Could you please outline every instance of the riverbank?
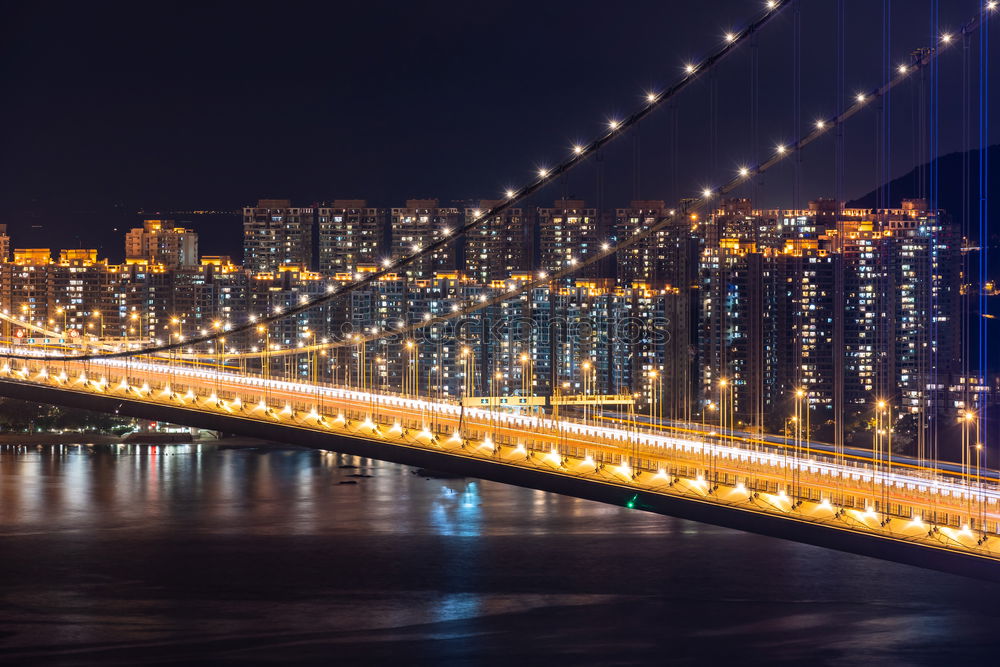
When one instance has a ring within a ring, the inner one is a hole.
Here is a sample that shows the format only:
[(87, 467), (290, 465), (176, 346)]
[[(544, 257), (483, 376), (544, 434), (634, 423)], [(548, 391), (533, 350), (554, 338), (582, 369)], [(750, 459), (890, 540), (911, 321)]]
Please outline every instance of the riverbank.
[(94, 432), (73, 432), (67, 431), (60, 433), (43, 432), (39, 433), (13, 432), (0, 433), (0, 445), (56, 445), (83, 444), (102, 445), (123, 443), (156, 445), (169, 444), (210, 444), (227, 447), (250, 447), (295, 448), (291, 445), (248, 437), (214, 438), (203, 438), (177, 437), (178, 434), (162, 434), (163, 438), (160, 434), (132, 434), (125, 436)]

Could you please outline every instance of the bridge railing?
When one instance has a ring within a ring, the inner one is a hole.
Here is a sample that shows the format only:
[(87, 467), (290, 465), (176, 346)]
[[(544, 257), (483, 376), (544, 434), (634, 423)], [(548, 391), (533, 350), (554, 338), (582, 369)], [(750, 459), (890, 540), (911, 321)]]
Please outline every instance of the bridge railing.
[[(518, 429), (513, 436), (498, 432), (497, 424), (514, 425), (517, 415), (478, 409), (467, 409), (463, 437), (472, 440), (492, 440), (496, 446), (519, 446), (531, 454), (548, 454), (554, 448), (561, 457), (592, 458), (597, 466), (626, 466), (636, 476), (665, 474), (673, 478), (703, 479), (709, 486), (742, 484), (749, 492), (772, 493), (786, 492), (797, 500), (818, 501), (823, 497), (815, 487), (837, 465), (839, 479), (849, 476), (852, 483), (833, 493), (838, 506), (872, 510), (906, 520), (914, 515), (914, 506), (907, 502), (920, 500), (929, 487), (910, 477), (901, 487), (892, 472), (855, 463), (825, 462), (816, 458), (804, 461), (796, 460), (786, 452), (743, 449), (724, 439), (669, 438), (650, 432), (617, 430), (576, 422), (538, 418), (533, 422), (545, 430), (550, 438), (533, 437), (532, 429)], [(51, 377), (71, 366), (85, 368), (86, 380), (68, 378), (67, 389), (85, 389), (103, 375), (108, 385), (120, 385), (123, 378), (131, 397), (154, 402), (167, 402), (188, 392), (203, 401), (214, 393), (216, 403), (241, 401), (244, 405), (268, 399), (268, 394), (276, 391), (270, 383), (233, 386), (220, 376), (206, 375), (191, 376), (165, 365), (112, 367), (98, 364), (68, 364), (40, 359), (20, 362), (29, 372), (23, 375), (26, 381), (45, 372)], [(344, 407), (325, 392), (303, 395), (287, 403), (291, 421), (307, 422), (306, 416), (319, 410), (329, 417), (332, 411), (358, 423), (367, 419), (390, 428), (394, 421), (407, 430), (426, 431), (437, 419), (455, 417), (456, 405), (423, 401), (426, 410), (401, 417), (389, 417), (383, 412), (394, 397), (397, 403), (413, 402), (408, 397), (367, 394), (371, 401)], [(996, 533), (996, 500), (982, 497), (983, 489), (955, 489), (972, 506), (975, 502), (991, 508), (980, 513), (944, 509), (924, 518), (937, 524), (957, 527), (962, 521), (982, 530)], [(886, 485), (892, 485), (895, 498), (891, 503), (883, 496)], [(771, 473), (762, 475), (761, 462), (769, 462)], [(724, 459), (729, 470), (719, 470), (718, 463)], [(284, 400), (272, 408), (285, 412)], [(361, 397), (360, 392), (344, 389)]]

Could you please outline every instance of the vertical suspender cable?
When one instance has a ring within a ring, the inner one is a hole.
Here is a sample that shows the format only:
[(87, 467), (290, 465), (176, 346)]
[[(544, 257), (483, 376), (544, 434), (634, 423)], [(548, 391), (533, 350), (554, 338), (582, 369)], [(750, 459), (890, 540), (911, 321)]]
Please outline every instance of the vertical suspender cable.
[[(802, 347), (803, 343), (802, 318), (798, 303), (799, 299), (798, 292), (801, 288), (801, 252), (793, 256), (792, 265), (795, 279), (793, 293), (789, 296), (792, 300), (792, 310), (791, 314), (794, 346), (792, 357), (794, 368), (793, 378), (794, 386), (786, 389), (792, 393), (797, 392), (802, 386)], [(795, 0), (793, 7), (793, 117), (794, 136), (801, 136), (801, 82), (801, 0)], [(792, 216), (797, 226), (798, 211), (802, 208), (801, 189), (802, 153), (797, 153), (794, 157)]]
[[(836, 199), (838, 212), (836, 225), (837, 239), (840, 252), (834, 254), (834, 302), (833, 343), (834, 385), (833, 408), (834, 438), (835, 452), (841, 464), (843, 460), (844, 448), (845, 389), (844, 385), (847, 354), (844, 348), (844, 319), (840, 314), (844, 312), (844, 297), (845, 293), (843, 252), (844, 218), (841, 212), (845, 198), (846, 149), (843, 123), (837, 126), (836, 145)], [(846, 0), (837, 0), (837, 105), (838, 113), (842, 113), (845, 107), (846, 81)]]
[[(985, 25), (979, 32), (980, 45), (979, 58), (979, 213), (979, 260), (978, 283), (979, 305), (978, 331), (979, 353), (979, 375), (983, 379), (982, 386), (986, 389), (989, 385), (989, 380), (987, 315), (989, 314), (985, 285), (987, 281), (988, 270), (989, 218), (989, 187), (988, 174), (989, 162), (987, 153), (989, 129), (989, 30)], [(979, 398), (979, 429), (982, 439), (983, 450), (988, 452), (986, 435), (990, 432), (988, 417), (987, 395), (985, 391)], [(988, 19), (988, 7), (983, 5), (981, 22), (985, 24)]]
[[(921, 456), (928, 455), (936, 461), (938, 457), (937, 391), (938, 375), (938, 326), (937, 322), (938, 292), (942, 285), (937, 276), (941, 275), (938, 252), (940, 220), (936, 217), (939, 204), (939, 83), (939, 60), (935, 58), (930, 66), (929, 115), (929, 182), (928, 187), (929, 209), (934, 216), (934, 223), (929, 230), (928, 274), (927, 287), (930, 291), (930, 307), (923, 325), (929, 327), (929, 346), (927, 350), (927, 362), (929, 366), (930, 385), (929, 396), (922, 400), (923, 407), (929, 414), (927, 451)], [(935, 43), (939, 33), (939, 0), (932, 0), (932, 28), (931, 43)]]
[[(793, 9), (793, 36), (792, 79), (793, 101), (792, 105), (793, 121), (793, 136), (801, 136), (801, 7), (800, 0), (794, 0)], [(796, 210), (800, 208), (800, 202), (801, 154), (796, 154), (793, 165), (793, 185), (792, 208)]]
[[(750, 142), (751, 164), (759, 164), (758, 138), (760, 133), (759, 120), (759, 45), (756, 34), (751, 38), (750, 53)], [(753, 384), (748, 387), (754, 406), (752, 425), (762, 433), (764, 426), (764, 349), (756, 350), (758, 361), (751, 376)], [(751, 181), (751, 216), (755, 215), (752, 208), (759, 207), (760, 178), (758, 174), (753, 174)], [(761, 224), (754, 224), (753, 236), (753, 240), (759, 249), (764, 247), (759, 236)], [(767, 289), (762, 284), (761, 289)], [(760, 345), (763, 349), (763, 339)], [(761, 332), (764, 325), (762, 321)]]
[(633, 163), (633, 179), (632, 196), (633, 200), (637, 200), (641, 199), (641, 147), (640, 143), (641, 135), (641, 123), (637, 123), (633, 131), (632, 137), (633, 149), (632, 159)]
[(970, 379), (972, 371), (971, 357), (972, 353), (971, 340), (972, 310), (970, 301), (972, 297), (971, 284), (972, 266), (970, 258), (972, 245), (971, 208), (972, 194), (971, 171), (972, 150), (971, 137), (972, 90), (971, 79), (971, 34), (965, 33), (963, 37), (962, 68), (962, 152), (961, 224), (962, 254), (960, 300), (961, 308), (960, 315), (961, 339), (960, 346), (962, 385), (962, 403), (965, 410), (970, 410), (972, 406), (972, 395)]

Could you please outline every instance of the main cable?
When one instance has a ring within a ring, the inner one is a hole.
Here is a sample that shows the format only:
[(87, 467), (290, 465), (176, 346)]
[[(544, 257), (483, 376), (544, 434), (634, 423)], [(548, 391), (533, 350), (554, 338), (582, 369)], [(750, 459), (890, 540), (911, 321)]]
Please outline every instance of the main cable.
[[(574, 146), (571, 156), (550, 169), (540, 169), (535, 179), (519, 189), (506, 191), (504, 199), (484, 213), (424, 247), (419, 247), (412, 253), (396, 260), (385, 260), (381, 268), (327, 294), (301, 303), (275, 313), (257, 318), (252, 317), (245, 323), (182, 341), (111, 353), (55, 356), (49, 358), (56, 360), (85, 360), (149, 355), (213, 341), (291, 317), (351, 293), (422, 259), (445, 247), (486, 221), (492, 219), (543, 188), (558, 177), (568, 172), (595, 154), (603, 147), (621, 136), (669, 100), (675, 97), (709, 71), (765, 25), (793, 0), (769, 0), (763, 13), (741, 31), (727, 33), (723, 45), (700, 63), (687, 65), (683, 77), (662, 93), (647, 92), (645, 104), (622, 121), (609, 121), (607, 130), (587, 144)], [(17, 355), (4, 355), (9, 358), (23, 358)], [(24, 354), (24, 358), (35, 358)]]

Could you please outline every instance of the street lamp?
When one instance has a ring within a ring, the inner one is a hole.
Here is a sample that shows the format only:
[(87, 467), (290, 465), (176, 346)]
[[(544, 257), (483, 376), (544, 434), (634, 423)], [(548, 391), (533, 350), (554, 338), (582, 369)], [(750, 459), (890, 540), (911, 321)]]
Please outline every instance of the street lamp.
[(962, 426), (962, 444), (963, 448), (962, 463), (964, 476), (970, 487), (970, 491), (967, 495), (969, 500), (968, 513), (972, 519), (972, 496), (971, 489), (972, 472), (971, 451), (974, 447), (976, 451), (977, 479), (977, 486), (981, 485), (981, 479), (979, 466), (980, 462), (979, 454), (983, 448), (980, 441), (979, 422), (974, 412), (966, 410), (960, 419)]
[(982, 478), (981, 471), (983, 444), (978, 441), (979, 436), (978, 429), (978, 421), (977, 423), (976, 461), (977, 495), (980, 507), (980, 518), (981, 531), (985, 539), (986, 524), (985, 523), (985, 508), (983, 496)]
[[(795, 419), (796, 423), (795, 452), (796, 463), (802, 454), (804, 443), (808, 441), (810, 428), (809, 417), (809, 406), (807, 402), (803, 407), (803, 399), (807, 399), (807, 391), (803, 388), (797, 388), (795, 391)], [(796, 465), (796, 471), (795, 476), (798, 477), (798, 468)], [(802, 425), (804, 420), (805, 425), (804, 432)]]
[(359, 389), (363, 392), (366, 388), (365, 349), (366, 347), (362, 335), (354, 333), (350, 337), (356, 345), (356, 376)]
[(727, 419), (731, 419), (730, 412), (730, 406), (726, 401), (725, 394), (729, 385), (729, 381), (724, 377), (719, 378), (719, 409), (720, 417), (719, 422), (720, 438), (725, 439)]
[(706, 420), (707, 414), (710, 410), (714, 412), (717, 408), (716, 404), (713, 401), (709, 400), (705, 407), (701, 412), (701, 429), (703, 433), (706, 430), (707, 424)]
[(876, 427), (886, 435), (885, 442), (885, 450), (882, 457), (885, 464), (891, 467), (892, 423), (892, 417), (891, 406), (886, 400), (879, 400), (877, 403), (878, 413), (881, 418), (877, 420)]
[(886, 484), (888, 475), (891, 470), (891, 458), (892, 436), (893, 429), (891, 404), (883, 399), (879, 399), (876, 404), (876, 464), (883, 472), (881, 480), (883, 500), (883, 516), (888, 510), (887, 504), (888, 500)]
[(403, 394), (415, 395), (419, 395), (419, 350), (414, 340), (410, 339), (405, 342), (405, 346), (407, 353), (407, 360), (406, 373), (403, 379)]
[(654, 420), (654, 416), (659, 417), (659, 411), (657, 410), (658, 390), (658, 381), (659, 374), (656, 369), (651, 369), (648, 374), (649, 378), (649, 384), (650, 402), (649, 406), (650, 412), (650, 419), (651, 427)]
[(531, 358), (528, 353), (523, 353), (520, 355), (521, 369), (521, 395), (526, 396), (531, 395), (532, 391), (532, 367)]
[(462, 362), (463, 370), (463, 393), (464, 397), (469, 397), (473, 395), (474, 391), (474, 375), (475, 363), (473, 350), (467, 346), (463, 346), (460, 353), (460, 358)]
[(372, 386), (374, 389), (376, 382), (376, 378), (381, 391), (385, 392), (387, 388), (387, 377), (388, 373), (387, 368), (386, 358), (378, 354), (373, 358), (372, 379)]
[(317, 332), (312, 330), (306, 326), (301, 335), (307, 340), (308, 348), (306, 351), (307, 373), (314, 385), (318, 382), (317, 377), (318, 359), (314, 348), (316, 341)]
[(268, 379), (270, 374), (270, 357), (269, 352), (270, 348), (269, 335), (269, 327), (265, 325), (258, 325), (257, 332), (264, 335), (263, 343), (262, 374), (265, 379)]
[(496, 410), (498, 406), (494, 404), (499, 402), (500, 394), (501, 396), (503, 373), (497, 369), (492, 375), (490, 384), (491, 412)]
[(586, 423), (590, 412), (590, 407), (587, 396), (592, 392), (593, 375), (592, 371), (593, 365), (590, 360), (586, 360), (581, 364), (582, 374), (582, 387), (584, 396), (583, 411), (584, 422)]

